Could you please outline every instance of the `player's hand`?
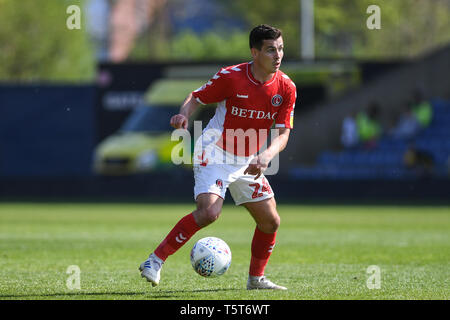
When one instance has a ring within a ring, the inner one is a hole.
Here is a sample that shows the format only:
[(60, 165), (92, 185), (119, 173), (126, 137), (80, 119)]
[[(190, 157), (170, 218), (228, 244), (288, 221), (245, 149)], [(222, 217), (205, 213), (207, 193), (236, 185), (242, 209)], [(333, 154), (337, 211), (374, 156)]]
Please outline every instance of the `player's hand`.
[(188, 127), (188, 121), (187, 117), (181, 114), (177, 114), (173, 116), (172, 117), (170, 120), (170, 125), (176, 129), (181, 129), (179, 128), (187, 129)]
[(254, 179), (255, 180), (257, 180), (263, 173), (268, 167), (268, 165), (270, 161), (260, 154), (255, 158), (252, 161), (246, 169), (245, 168), (244, 174), (256, 175)]

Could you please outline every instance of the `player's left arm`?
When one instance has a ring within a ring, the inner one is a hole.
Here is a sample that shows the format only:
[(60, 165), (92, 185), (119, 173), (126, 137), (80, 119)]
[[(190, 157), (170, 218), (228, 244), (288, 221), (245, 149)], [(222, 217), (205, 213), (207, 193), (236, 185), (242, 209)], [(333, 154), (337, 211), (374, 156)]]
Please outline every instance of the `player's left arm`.
[(248, 166), (244, 172), (246, 174), (256, 175), (255, 180), (259, 178), (262, 173), (267, 169), (270, 162), (277, 155), (284, 150), (286, 146), (289, 139), (290, 132), (290, 128), (277, 128), (278, 134), (272, 141), (269, 147), (263, 152), (256, 157), (253, 162)]
[(271, 130), (276, 130), (278, 131), (278, 135), (272, 140), (270, 145), (265, 151), (261, 153), (261, 156), (269, 160), (269, 162), (279, 153), (284, 150), (287, 145), (290, 133), (290, 129), (288, 128), (279, 128), (277, 129), (273, 129)]
[(295, 104), (297, 96), (295, 84), (289, 80), (287, 88), (288, 92), (286, 100), (280, 108), (280, 111), (275, 122), (275, 130), (277, 130), (278, 135), (273, 139), (270, 146), (265, 151), (258, 155), (246, 169), (243, 174), (256, 175), (255, 180), (267, 169), (270, 162), (277, 155), (284, 150), (288, 142), (291, 128), (293, 128), (293, 121)]

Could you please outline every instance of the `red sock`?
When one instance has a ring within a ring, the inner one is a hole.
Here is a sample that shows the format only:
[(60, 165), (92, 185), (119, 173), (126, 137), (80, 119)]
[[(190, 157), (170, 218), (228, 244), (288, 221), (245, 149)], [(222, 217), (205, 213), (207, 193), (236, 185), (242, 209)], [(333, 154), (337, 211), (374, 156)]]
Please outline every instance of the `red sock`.
[(276, 232), (271, 234), (264, 233), (256, 227), (252, 242), (251, 251), (251, 259), (249, 273), (252, 276), (260, 276), (264, 275), (264, 269), (267, 264), (275, 244)]
[(201, 229), (196, 223), (192, 214), (192, 213), (182, 218), (174, 227), (166, 237), (160, 244), (155, 251), (155, 255), (164, 261), (166, 260), (168, 256), (173, 254), (187, 242), (197, 231)]

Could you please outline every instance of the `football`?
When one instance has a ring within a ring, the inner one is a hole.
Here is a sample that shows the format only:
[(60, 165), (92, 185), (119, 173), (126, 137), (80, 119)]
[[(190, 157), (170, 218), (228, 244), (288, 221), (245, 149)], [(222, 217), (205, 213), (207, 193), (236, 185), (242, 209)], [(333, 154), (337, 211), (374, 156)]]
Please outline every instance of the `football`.
[(232, 257), (230, 249), (226, 242), (216, 237), (205, 237), (196, 242), (191, 251), (190, 257), (192, 266), (198, 274), (204, 277), (216, 277), (224, 274), (230, 266)]

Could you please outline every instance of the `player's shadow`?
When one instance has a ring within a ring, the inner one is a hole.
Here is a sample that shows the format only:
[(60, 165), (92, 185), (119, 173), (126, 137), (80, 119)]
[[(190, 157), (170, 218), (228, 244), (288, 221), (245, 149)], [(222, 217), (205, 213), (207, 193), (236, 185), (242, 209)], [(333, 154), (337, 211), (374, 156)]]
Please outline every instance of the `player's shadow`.
[(153, 298), (166, 298), (181, 297), (185, 298), (186, 294), (205, 293), (221, 292), (230, 291), (241, 291), (244, 289), (234, 288), (221, 288), (219, 289), (205, 289), (183, 290), (163, 290), (155, 292), (149, 292), (149, 294), (151, 294)]
[(180, 297), (185, 296), (180, 294), (193, 293), (211, 292), (232, 291), (239, 291), (243, 289), (223, 288), (219, 289), (208, 289), (186, 290), (163, 290), (159, 291), (131, 292), (64, 292), (48, 294), (23, 294), (0, 295), (0, 299), (17, 298), (30, 298), (34, 297), (36, 298), (43, 297), (47, 298), (66, 297), (89, 296), (143, 296), (143, 300), (147, 297), (164, 299), (165, 298), (176, 298)]
[(244, 289), (236, 288), (219, 288), (217, 289), (204, 289), (186, 290), (162, 290), (158, 292), (169, 294), (174, 293), (193, 293), (212, 292), (233, 291), (240, 291)]
[(81, 296), (100, 296), (104, 295), (105, 296), (109, 295), (120, 296), (147, 295), (149, 292), (69, 292), (71, 293), (63, 292), (58, 293), (46, 294), (20, 294), (14, 295), (16, 294), (6, 295), (0, 295), (0, 299), (5, 298), (26, 298), (37, 297), (35, 298), (44, 297), (50, 298), (63, 297), (67, 297), (74, 296), (72, 297)]
[(197, 292), (211, 292), (230, 291), (239, 291), (243, 289), (237, 288), (218, 288), (216, 289), (204, 289), (186, 290), (161, 290), (160, 292), (172, 293), (181, 292), (185, 293), (190, 292), (192, 293)]

